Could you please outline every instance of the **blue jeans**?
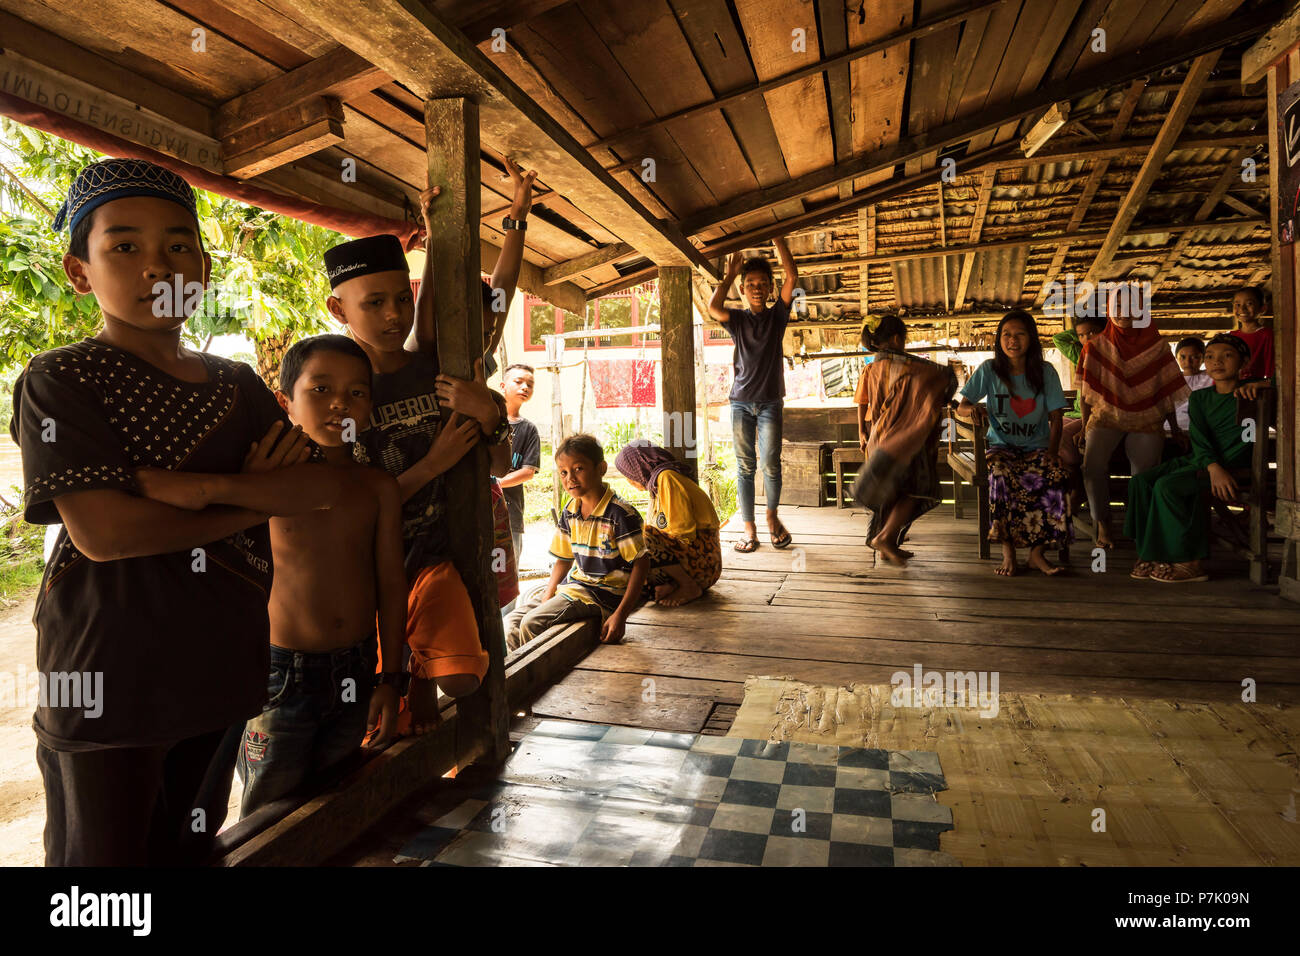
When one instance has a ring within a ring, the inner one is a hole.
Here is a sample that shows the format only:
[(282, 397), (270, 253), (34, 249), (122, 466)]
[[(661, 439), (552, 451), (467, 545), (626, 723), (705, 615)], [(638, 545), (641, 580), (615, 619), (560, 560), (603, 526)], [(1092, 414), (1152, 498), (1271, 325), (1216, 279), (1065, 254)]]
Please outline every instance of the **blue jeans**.
[(310, 776), (346, 758), (359, 748), (365, 734), (376, 664), (375, 637), (370, 637), (353, 646), (326, 653), (305, 653), (272, 646), (267, 702), (262, 713), (245, 724), (236, 767), (244, 786), (240, 811), (241, 820), (261, 807), (289, 794)]
[(783, 401), (752, 403), (734, 401), (730, 402), (734, 447), (737, 464), (737, 501), (742, 520), (746, 522), (754, 522), (754, 508), (756, 459), (755, 444), (757, 439), (758, 457), (761, 461), (764, 478), (767, 508), (772, 511), (779, 506), (781, 489), (781, 458)]

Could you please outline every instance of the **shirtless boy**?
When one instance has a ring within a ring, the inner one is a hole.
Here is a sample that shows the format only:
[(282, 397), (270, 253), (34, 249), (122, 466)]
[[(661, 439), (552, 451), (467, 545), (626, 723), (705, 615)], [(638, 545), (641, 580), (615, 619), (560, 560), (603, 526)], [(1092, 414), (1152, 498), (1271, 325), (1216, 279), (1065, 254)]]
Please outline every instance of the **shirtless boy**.
[[(351, 445), (371, 414), (371, 369), (365, 351), (343, 335), (322, 335), (295, 343), (283, 360), (277, 399), (292, 420), (320, 447), (326, 462), (341, 474), (344, 492), (334, 507), (271, 521), (271, 539), (275, 570), (269, 604), (271, 657), (267, 701), (261, 714), (246, 723), (236, 766), (244, 786), (240, 818), (290, 793), (311, 777), (358, 750), (369, 726), (380, 725), (369, 746), (380, 746), (392, 738), (402, 691), (401, 645), (405, 635), (406, 591), (401, 537), (400, 494), (396, 480), (382, 470), (353, 462)], [(384, 671), (376, 675), (376, 616)]]

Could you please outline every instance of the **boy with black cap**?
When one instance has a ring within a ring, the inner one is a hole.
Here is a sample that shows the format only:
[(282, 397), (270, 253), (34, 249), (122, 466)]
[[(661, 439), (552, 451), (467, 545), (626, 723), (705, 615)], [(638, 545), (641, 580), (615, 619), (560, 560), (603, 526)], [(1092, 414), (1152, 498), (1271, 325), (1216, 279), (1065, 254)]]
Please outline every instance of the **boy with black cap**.
[[(259, 711), (266, 695), (271, 554), (266, 519), (331, 506), (342, 486), (331, 470), (304, 463), (310, 445), (249, 366), (189, 350), (181, 344), (181, 330), (208, 280), (211, 263), (201, 244), (193, 190), (181, 177), (145, 161), (110, 159), (90, 165), (77, 177), (54, 225), (72, 229), (64, 268), (76, 293), (95, 295), (105, 320), (99, 335), (34, 357), (16, 383), (11, 433), (23, 452), (25, 520), (62, 525), (36, 601), (37, 660), (44, 688), (34, 719), (47, 808), (46, 865), (178, 864), (202, 861), (225, 816), (238, 738), (230, 731)], [(197, 487), (170, 479), (176, 471), (211, 472), (211, 481)], [(204, 506), (217, 497), (229, 504)]]
[[(504, 474), (509, 465), (509, 427), (502, 399), (484, 385), (481, 358), (476, 363), (476, 379), (468, 381), (440, 374), (433, 318), (431, 268), (427, 266), (421, 287), (418, 324), (404, 251), (396, 236), (383, 235), (346, 242), (325, 252), (325, 264), (333, 293), (326, 305), (370, 358), (374, 375), (370, 428), (362, 435), (356, 451), (397, 478), (403, 501), (403, 540), (409, 590), (406, 632), (412, 678), (406, 711), (398, 729), (421, 732), (437, 722), (436, 689), (456, 698), (474, 692), (487, 672), (488, 655), (482, 647), (472, 602), (452, 561), (446, 516), (449, 508), (443, 476), (482, 438), (490, 444), (493, 474)], [(405, 347), (414, 324), (413, 349)]]

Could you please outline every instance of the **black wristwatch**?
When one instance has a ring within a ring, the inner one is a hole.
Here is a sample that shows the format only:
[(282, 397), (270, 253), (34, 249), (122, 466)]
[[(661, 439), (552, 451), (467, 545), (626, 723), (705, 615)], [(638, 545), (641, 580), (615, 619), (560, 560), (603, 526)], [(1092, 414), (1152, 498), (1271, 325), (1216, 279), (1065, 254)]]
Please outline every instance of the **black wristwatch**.
[(503, 218), (502, 226), (503, 230), (511, 230), (526, 231), (527, 227), (526, 220), (522, 219), (515, 220), (507, 216)]
[(406, 696), (409, 690), (411, 675), (403, 671), (397, 672), (383, 672), (375, 674), (373, 684), (375, 688), (386, 685), (396, 687), (399, 696)]

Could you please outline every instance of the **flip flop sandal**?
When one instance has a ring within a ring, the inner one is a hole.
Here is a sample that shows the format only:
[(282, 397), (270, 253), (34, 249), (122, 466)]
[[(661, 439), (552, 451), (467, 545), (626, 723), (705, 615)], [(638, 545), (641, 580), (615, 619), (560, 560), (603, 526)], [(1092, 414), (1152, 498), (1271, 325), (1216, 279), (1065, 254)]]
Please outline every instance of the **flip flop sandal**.
[(1156, 563), (1149, 561), (1138, 561), (1134, 566), (1129, 577), (1136, 579), (1149, 579), (1156, 568)]
[(780, 535), (772, 539), (772, 546), (778, 550), (788, 548), (792, 542), (792, 538), (787, 529)]
[(740, 553), (751, 553), (757, 550), (759, 546), (759, 541), (755, 538), (749, 538), (737, 541), (733, 546), (733, 550)]
[(1172, 566), (1170, 570), (1158, 576), (1154, 573), (1151, 579), (1163, 583), (1192, 583), (1209, 581), (1209, 575), (1204, 573), (1199, 575), (1187, 569), (1176, 566)]

